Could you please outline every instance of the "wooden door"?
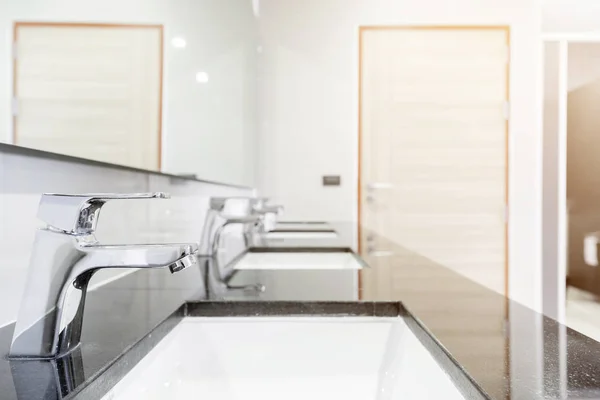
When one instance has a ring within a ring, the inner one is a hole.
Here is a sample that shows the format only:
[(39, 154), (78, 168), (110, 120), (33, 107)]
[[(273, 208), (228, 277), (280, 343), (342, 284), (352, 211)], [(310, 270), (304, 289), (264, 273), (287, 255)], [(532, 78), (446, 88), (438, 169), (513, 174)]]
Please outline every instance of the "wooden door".
[(70, 24), (17, 23), (15, 29), (14, 113), (14, 143), (23, 146), (101, 161), (154, 170), (160, 169), (162, 73), (162, 26), (137, 26)]
[(507, 28), (482, 27), (474, 28), (363, 28), (361, 32), (360, 159), (360, 251), (373, 268), (362, 277), (364, 299), (402, 298), (398, 292), (406, 280), (397, 266), (414, 264), (415, 275), (424, 260), (448, 268), (501, 292), (505, 292), (507, 252), (507, 157), (509, 36)]

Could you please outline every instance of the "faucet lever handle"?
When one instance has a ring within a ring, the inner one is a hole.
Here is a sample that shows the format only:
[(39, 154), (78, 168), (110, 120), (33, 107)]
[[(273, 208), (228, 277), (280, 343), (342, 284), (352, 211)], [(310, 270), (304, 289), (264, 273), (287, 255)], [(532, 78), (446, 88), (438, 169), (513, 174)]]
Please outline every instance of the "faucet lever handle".
[(278, 215), (279, 216), (283, 214), (284, 210), (284, 206), (280, 205), (264, 205), (260, 207), (254, 207), (254, 212), (261, 215), (272, 214)]
[(39, 219), (45, 222), (48, 226), (61, 231), (72, 234), (92, 234), (95, 230), (100, 210), (105, 203), (110, 200), (139, 199), (167, 199), (170, 197), (167, 193), (158, 192), (154, 193), (139, 193), (123, 194), (113, 193), (91, 194), (61, 194), (47, 193), (42, 195), (39, 206), (37, 215)]

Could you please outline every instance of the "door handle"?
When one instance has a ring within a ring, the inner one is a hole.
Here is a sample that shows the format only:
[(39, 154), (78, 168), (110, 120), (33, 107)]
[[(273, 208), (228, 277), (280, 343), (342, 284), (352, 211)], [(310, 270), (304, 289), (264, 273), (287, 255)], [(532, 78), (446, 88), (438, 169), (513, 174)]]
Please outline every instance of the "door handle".
[(366, 196), (366, 202), (372, 205), (375, 201), (375, 197), (372, 193), (375, 191), (380, 190), (388, 190), (393, 188), (394, 186), (392, 183), (388, 182), (371, 182), (373, 183), (368, 183), (366, 186), (366, 190), (368, 193)]
[(395, 186), (392, 183), (388, 182), (371, 182), (373, 183), (368, 183), (366, 186), (367, 190), (371, 191), (376, 190), (387, 189), (391, 189)]
[(384, 250), (377, 250), (373, 247), (369, 246), (368, 248), (367, 246), (367, 255), (373, 257), (389, 257), (394, 255), (394, 251)]

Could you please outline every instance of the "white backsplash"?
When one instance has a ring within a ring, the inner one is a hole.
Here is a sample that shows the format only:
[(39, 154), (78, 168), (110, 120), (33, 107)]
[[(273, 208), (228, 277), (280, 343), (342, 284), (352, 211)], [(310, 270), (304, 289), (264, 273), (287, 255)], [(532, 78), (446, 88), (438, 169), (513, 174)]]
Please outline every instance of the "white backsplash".
[[(199, 242), (210, 196), (253, 196), (254, 190), (209, 183), (182, 180), (159, 175), (27, 156), (0, 152), (0, 327), (13, 322), (16, 318), (23, 290), (36, 228), (42, 225), (36, 215), (41, 194), (46, 192), (75, 193), (91, 192), (96, 193), (111, 192), (126, 193), (163, 191), (171, 194), (171, 200), (134, 200), (109, 202), (102, 210), (98, 225), (97, 238), (103, 243), (117, 244), (134, 243)], [(91, 282), (93, 287), (127, 272), (113, 270), (99, 272)]]

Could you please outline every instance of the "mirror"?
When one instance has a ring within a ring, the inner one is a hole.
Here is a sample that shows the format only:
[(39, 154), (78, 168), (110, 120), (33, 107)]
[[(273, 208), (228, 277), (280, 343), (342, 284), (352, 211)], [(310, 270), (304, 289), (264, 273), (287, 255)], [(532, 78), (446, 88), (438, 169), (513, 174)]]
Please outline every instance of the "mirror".
[(256, 135), (256, 65), (258, 44), (253, 3), (248, 0), (212, 0), (139, 2), (135, 0), (110, 0), (98, 3), (69, 0), (53, 0), (49, 3), (30, 0), (7, 0), (0, 5), (2, 44), (0, 51), (0, 74), (11, 77), (0, 82), (0, 136), (0, 142), (125, 166), (177, 174), (194, 175), (198, 178), (236, 184), (253, 185)]

